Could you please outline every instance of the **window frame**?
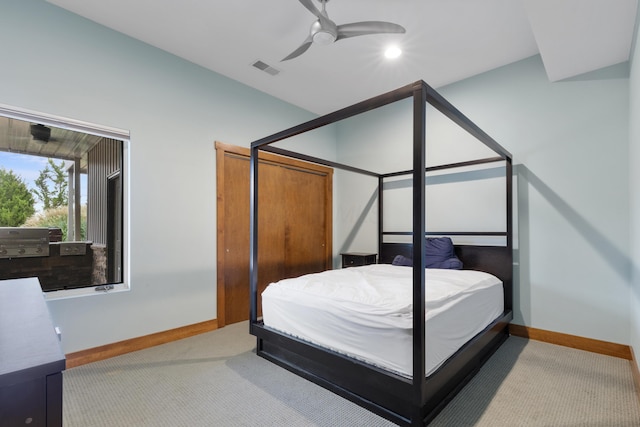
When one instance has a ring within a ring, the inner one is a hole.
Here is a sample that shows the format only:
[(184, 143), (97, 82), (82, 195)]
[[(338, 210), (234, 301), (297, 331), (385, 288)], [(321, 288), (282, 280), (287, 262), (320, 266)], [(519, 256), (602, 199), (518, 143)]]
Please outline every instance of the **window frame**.
[(96, 124), (68, 118), (15, 107), (0, 103), (0, 116), (30, 122), (36, 122), (41, 124), (118, 140), (122, 142), (122, 169), (120, 173), (122, 188), (122, 265), (121, 283), (102, 285), (91, 285), (79, 288), (58, 290), (43, 292), (46, 300), (54, 300), (96, 295), (107, 293), (126, 291), (130, 290), (130, 261), (129, 257), (130, 251), (130, 232), (129, 228), (130, 220), (129, 180), (130, 162), (130, 131)]

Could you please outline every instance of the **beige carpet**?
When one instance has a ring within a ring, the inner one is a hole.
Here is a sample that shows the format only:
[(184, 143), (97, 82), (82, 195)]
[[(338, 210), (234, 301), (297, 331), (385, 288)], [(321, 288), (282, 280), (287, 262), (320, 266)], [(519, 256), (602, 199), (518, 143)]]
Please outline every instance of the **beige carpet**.
[[(64, 371), (64, 423), (65, 427), (116, 426), (353, 426), (389, 426), (393, 424), (255, 355), (255, 338), (248, 334), (248, 324), (244, 322), (191, 338)], [(640, 405), (634, 391), (629, 361), (518, 338), (511, 336), (476, 376), (430, 425), (435, 426), (613, 426), (640, 426)]]

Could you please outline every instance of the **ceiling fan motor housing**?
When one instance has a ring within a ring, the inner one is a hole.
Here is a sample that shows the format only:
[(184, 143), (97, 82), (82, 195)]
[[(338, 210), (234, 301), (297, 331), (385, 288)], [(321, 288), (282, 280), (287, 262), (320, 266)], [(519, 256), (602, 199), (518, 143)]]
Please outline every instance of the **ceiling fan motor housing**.
[(315, 44), (322, 45), (327, 45), (333, 43), (337, 38), (337, 26), (330, 21), (323, 27), (319, 19), (312, 24), (311, 33), (312, 39)]

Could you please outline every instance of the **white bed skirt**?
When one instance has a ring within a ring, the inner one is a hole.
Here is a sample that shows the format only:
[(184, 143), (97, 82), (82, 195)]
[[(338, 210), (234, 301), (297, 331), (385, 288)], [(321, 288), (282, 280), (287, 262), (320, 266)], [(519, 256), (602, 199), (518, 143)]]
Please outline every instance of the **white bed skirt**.
[[(376, 264), (311, 274), (270, 284), (262, 294), (262, 312), (265, 326), (333, 350), (407, 377), (412, 376), (412, 318), (412, 268), (382, 264)], [(487, 273), (470, 270), (426, 269), (426, 372), (429, 376), (464, 344), (487, 326), (503, 312), (503, 286), (499, 279)]]

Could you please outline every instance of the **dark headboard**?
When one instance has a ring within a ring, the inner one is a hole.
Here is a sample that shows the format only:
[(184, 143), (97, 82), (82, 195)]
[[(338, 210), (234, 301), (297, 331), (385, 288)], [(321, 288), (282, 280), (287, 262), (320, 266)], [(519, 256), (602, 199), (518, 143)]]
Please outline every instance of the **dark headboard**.
[[(483, 271), (494, 275), (503, 281), (505, 290), (505, 308), (511, 308), (512, 302), (512, 275), (513, 277), (512, 255), (507, 247), (493, 246), (455, 245), (456, 254), (463, 264), (464, 269)], [(379, 257), (379, 263), (391, 264), (396, 255), (402, 255), (409, 258), (413, 258), (412, 243), (382, 243), (381, 248), (381, 253)]]

